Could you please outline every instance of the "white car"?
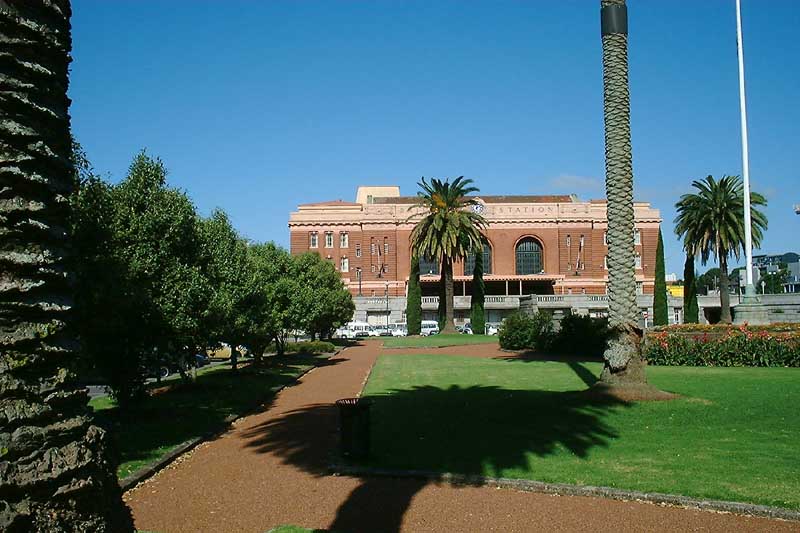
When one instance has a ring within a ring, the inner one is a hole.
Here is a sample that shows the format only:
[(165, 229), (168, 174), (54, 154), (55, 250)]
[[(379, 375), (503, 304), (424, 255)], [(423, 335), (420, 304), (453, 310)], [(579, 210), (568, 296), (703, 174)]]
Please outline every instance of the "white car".
[(403, 323), (390, 324), (390, 328), (391, 336), (396, 337), (403, 337), (407, 336), (407, 325)]
[(497, 335), (499, 330), (499, 324), (489, 324), (487, 323), (485, 329), (486, 327), (485, 331), (487, 335)]

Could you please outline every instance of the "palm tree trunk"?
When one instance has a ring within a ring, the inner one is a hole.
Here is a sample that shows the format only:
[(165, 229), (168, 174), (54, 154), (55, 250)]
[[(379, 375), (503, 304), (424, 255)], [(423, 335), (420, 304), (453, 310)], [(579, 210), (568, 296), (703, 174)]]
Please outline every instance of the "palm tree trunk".
[(442, 274), (444, 282), (445, 310), (445, 323), (441, 333), (456, 333), (454, 322), (454, 293), (453, 270), (453, 265), (452, 258), (444, 257), (442, 264)]
[(74, 187), (67, 91), (71, 44), (70, 23), (71, 10), (69, 0), (3, 0), (0, 4), (0, 108), (4, 117), (0, 124), (0, 180), (3, 200), (0, 204), (2, 282), (0, 286), (0, 492), (0, 528), (4, 531), (132, 531), (131, 515), (122, 502), (113, 461), (109, 457), (106, 433), (92, 423), (85, 393), (68, 370), (73, 367), (78, 348), (72, 322), (71, 276), (69, 272), (68, 198)]
[(609, 323), (615, 332), (604, 355), (606, 363), (600, 380), (607, 384), (645, 383), (644, 365), (640, 355), (640, 343), (641, 333), (638, 327), (638, 308), (636, 302), (636, 285), (634, 265), (634, 228), (633, 183), (628, 72), (627, 29), (627, 16), (625, 0), (601, 0), (604, 107), (607, 212), (608, 221)]
[(720, 322), (724, 324), (730, 324), (732, 320), (730, 301), (729, 282), (729, 278), (727, 260), (727, 255), (720, 254), (719, 262), (720, 268), (720, 305), (721, 307)]

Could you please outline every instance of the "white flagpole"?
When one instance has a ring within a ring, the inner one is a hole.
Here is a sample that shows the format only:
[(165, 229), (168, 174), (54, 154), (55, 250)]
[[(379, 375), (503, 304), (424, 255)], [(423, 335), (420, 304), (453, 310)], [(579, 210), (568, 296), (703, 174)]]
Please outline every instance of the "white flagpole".
[(741, 126), (744, 202), (745, 247), (746, 265), (746, 286), (745, 293), (747, 297), (755, 296), (755, 289), (753, 283), (752, 248), (752, 235), (750, 197), (749, 166), (749, 156), (745, 88), (742, 30), (741, 15), (741, 0), (736, 0), (737, 40), (739, 82)]

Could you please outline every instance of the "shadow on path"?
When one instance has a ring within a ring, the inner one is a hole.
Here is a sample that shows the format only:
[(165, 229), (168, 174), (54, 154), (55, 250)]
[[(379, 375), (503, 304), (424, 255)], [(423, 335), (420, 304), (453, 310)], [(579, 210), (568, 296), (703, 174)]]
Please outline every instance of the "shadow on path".
[[(607, 413), (626, 404), (610, 396), (580, 391), (559, 392), (535, 390), (511, 390), (493, 386), (453, 387), (420, 386), (373, 397), (372, 420), (372, 459), (363, 465), (402, 470), (423, 470), (497, 476), (510, 469), (526, 470), (537, 478), (537, 459), (566, 449), (579, 458), (586, 458), (591, 447), (605, 447), (618, 435), (603, 419)], [(315, 404), (291, 411), (252, 428), (246, 434), (247, 446), (259, 452), (275, 454), (285, 462), (316, 476), (328, 475), (328, 465), (336, 459), (337, 431), (337, 412), (332, 404)], [(421, 480), (365, 477), (340, 506), (331, 527), (336, 532), (395, 532), (400, 530), (403, 518), (413, 498), (428, 482)], [(571, 367), (587, 384), (595, 375), (576, 362)]]

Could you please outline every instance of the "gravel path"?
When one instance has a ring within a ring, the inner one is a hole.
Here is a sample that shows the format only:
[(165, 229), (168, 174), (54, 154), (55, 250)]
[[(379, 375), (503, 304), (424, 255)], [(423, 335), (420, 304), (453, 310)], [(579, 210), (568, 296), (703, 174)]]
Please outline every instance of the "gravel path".
[[(336, 399), (358, 395), (380, 348), (380, 341), (369, 341), (360, 346), (348, 348), (326, 366), (311, 370), (298, 385), (283, 390), (263, 412), (239, 420), (233, 429), (214, 441), (203, 444), (124, 496), (140, 530), (164, 533), (191, 532), (265, 532), (279, 524), (294, 524), (311, 528), (329, 528), (341, 533), (501, 531), (505, 532), (558, 531), (753, 531), (800, 531), (798, 523), (595, 498), (555, 496), (484, 487), (455, 487), (408, 479), (364, 478), (326, 475), (326, 466), (336, 441), (336, 412), (332, 405)], [(458, 352), (479, 355), (480, 347), (457, 347)], [(455, 353), (450, 349), (426, 349), (421, 352)]]

